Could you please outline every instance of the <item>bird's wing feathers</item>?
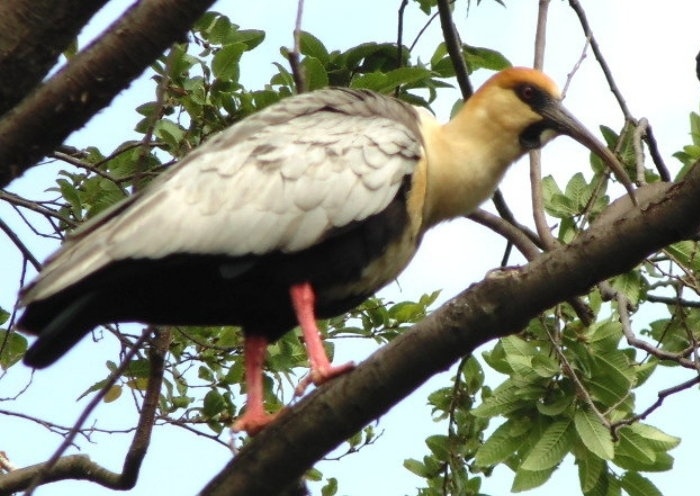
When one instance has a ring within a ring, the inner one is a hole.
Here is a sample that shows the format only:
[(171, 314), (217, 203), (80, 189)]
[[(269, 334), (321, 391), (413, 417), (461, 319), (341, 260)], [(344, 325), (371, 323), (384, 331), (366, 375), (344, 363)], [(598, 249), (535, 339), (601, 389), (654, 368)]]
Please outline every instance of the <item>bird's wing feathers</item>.
[(171, 170), (162, 175), (136, 198), (97, 219), (68, 241), (52, 259), (36, 281), (23, 294), (23, 303), (49, 296), (113, 261), (128, 258), (159, 258), (174, 253), (242, 255), (301, 251), (322, 240), (332, 230), (381, 212), (396, 194), (404, 177), (412, 172), (422, 154), (421, 138), (414, 109), (398, 101), (369, 92), (336, 89), (316, 92), (284, 100), (226, 130), (190, 154)]

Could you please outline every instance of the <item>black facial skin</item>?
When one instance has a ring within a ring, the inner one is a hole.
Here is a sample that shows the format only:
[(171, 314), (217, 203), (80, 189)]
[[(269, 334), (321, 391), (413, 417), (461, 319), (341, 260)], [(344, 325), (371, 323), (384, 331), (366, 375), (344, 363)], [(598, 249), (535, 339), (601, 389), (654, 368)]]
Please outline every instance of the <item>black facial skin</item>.
[[(548, 93), (537, 86), (529, 83), (523, 83), (514, 88), (516, 95), (536, 113), (543, 115), (545, 110), (553, 106), (557, 106), (558, 102)], [(558, 129), (558, 124), (545, 117), (541, 120), (529, 126), (520, 134), (519, 139), (520, 145), (526, 150), (531, 150), (540, 148), (544, 144), (541, 138), (542, 132), (548, 129)]]

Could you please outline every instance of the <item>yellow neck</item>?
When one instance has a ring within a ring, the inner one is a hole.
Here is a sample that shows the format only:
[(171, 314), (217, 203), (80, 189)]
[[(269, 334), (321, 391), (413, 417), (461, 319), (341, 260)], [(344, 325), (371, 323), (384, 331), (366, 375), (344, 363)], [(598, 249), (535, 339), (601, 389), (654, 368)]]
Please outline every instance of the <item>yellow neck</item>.
[(441, 126), (430, 115), (422, 115), (421, 124), (425, 142), (427, 164), (423, 164), (425, 168), (425, 202), (423, 208), (423, 230), (445, 220), (468, 214), (492, 195), (509, 165), (523, 154), (516, 132), (511, 130), (501, 122), (497, 122), (498, 116), (489, 115), (481, 105), (471, 105), (473, 100), (469, 100), (451, 122)]

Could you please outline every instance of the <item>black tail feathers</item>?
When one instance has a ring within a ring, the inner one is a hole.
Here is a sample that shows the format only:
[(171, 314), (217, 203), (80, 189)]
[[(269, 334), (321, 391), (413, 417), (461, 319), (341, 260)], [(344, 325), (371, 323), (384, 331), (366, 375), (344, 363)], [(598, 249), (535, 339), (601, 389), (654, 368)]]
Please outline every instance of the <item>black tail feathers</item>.
[(36, 368), (43, 368), (52, 364), (62, 356), (90, 331), (94, 324), (87, 322), (85, 318), (85, 310), (93, 299), (94, 293), (88, 293), (74, 300), (65, 306), (57, 308), (48, 302), (40, 301), (30, 303), (16, 326), (33, 334), (38, 334), (38, 338), (27, 351), (22, 361), (28, 366)]

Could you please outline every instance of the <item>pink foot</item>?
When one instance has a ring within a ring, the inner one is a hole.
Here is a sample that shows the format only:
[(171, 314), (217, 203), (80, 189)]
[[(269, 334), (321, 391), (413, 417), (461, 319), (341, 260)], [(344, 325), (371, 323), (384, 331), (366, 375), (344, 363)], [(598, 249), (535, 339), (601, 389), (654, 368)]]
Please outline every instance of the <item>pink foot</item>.
[(312, 383), (318, 386), (335, 377), (353, 370), (355, 366), (353, 362), (338, 366), (331, 365), (324, 348), (315, 319), (314, 301), (315, 297), (313, 289), (309, 283), (303, 283), (290, 287), (290, 294), (293, 306), (304, 337), (309, 357), (311, 368), (310, 374), (302, 380), (295, 390), (296, 397), (302, 395), (308, 386)]
[(278, 414), (268, 414), (264, 412), (258, 412), (246, 411), (242, 416), (237, 419), (231, 427), (232, 431), (236, 433), (241, 432), (246, 432), (250, 437), (254, 436), (264, 429), (266, 426), (274, 421)]
[(295, 396), (299, 396), (303, 395), (308, 386), (313, 383), (314, 385), (319, 386), (331, 379), (351, 371), (355, 368), (355, 362), (348, 362), (339, 366), (331, 366), (312, 369), (310, 373), (305, 377), (302, 380), (295, 389)]
[(232, 427), (233, 432), (245, 432), (253, 437), (274, 420), (277, 414), (270, 415), (265, 412), (263, 401), (264, 394), (263, 385), (263, 365), (267, 344), (266, 338), (256, 335), (250, 335), (245, 337), (244, 352), (246, 378), (248, 393), (246, 409), (245, 413), (235, 421)]

